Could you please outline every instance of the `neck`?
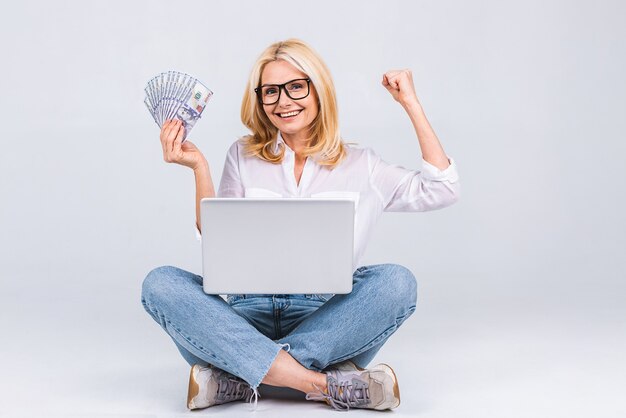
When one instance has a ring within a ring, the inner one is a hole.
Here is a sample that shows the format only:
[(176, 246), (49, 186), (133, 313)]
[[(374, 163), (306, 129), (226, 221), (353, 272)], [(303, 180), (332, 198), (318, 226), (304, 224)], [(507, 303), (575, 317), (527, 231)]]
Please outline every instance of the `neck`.
[(296, 156), (296, 161), (300, 161), (304, 160), (303, 150), (310, 144), (310, 141), (306, 139), (305, 135), (301, 133), (291, 134), (287, 134), (280, 132), (282, 137), (287, 146), (293, 150)]

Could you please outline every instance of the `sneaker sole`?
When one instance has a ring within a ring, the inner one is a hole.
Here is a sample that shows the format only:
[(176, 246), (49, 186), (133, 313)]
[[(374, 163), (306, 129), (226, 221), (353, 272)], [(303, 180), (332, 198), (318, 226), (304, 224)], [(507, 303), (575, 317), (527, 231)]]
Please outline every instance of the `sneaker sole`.
[(373, 367), (372, 369), (379, 370), (384, 370), (387, 374), (391, 376), (394, 384), (393, 389), (394, 396), (398, 402), (388, 408), (391, 409), (398, 407), (400, 404), (400, 396), (399, 387), (395, 373), (391, 367), (386, 364), (382, 363)]
[(194, 365), (191, 370), (190, 373), (188, 392), (187, 406), (189, 410), (196, 409), (192, 403), (192, 401), (199, 393), (200, 389), (195, 377), (201, 368), (199, 365)]

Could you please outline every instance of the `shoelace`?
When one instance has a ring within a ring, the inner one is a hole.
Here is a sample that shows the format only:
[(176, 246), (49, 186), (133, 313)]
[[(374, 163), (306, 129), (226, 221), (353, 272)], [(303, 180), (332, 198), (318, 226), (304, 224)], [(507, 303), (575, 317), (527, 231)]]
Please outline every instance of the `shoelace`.
[(254, 400), (253, 411), (256, 411), (257, 407), (258, 399), (260, 396), (257, 388), (256, 388), (252, 390), (252, 394), (250, 397), (249, 402), (251, 405), (253, 398)]
[(339, 382), (331, 376), (328, 376), (327, 387), (327, 394), (314, 385), (319, 391), (319, 393), (309, 393), (305, 396), (307, 400), (325, 401), (336, 410), (348, 410), (352, 407), (363, 407), (370, 403), (369, 385), (364, 381), (355, 377), (348, 381)]
[(252, 395), (252, 390), (247, 383), (237, 378), (230, 376), (224, 376), (218, 380), (218, 384), (217, 399), (222, 403), (230, 402), (235, 400), (244, 399)]

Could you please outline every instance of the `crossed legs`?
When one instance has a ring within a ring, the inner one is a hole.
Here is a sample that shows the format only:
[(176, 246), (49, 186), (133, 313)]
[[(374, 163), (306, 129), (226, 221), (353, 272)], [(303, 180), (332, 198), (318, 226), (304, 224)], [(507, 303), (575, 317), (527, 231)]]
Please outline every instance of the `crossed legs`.
[[(210, 364), (242, 378), (256, 389), (261, 382), (274, 386), (288, 387), (307, 393), (317, 388), (325, 390), (326, 376), (321, 371), (331, 365), (351, 358), (359, 366), (365, 367), (388, 338), (415, 309), (416, 293), (416, 281), (411, 272), (402, 266), (391, 264), (360, 267), (354, 274), (353, 292), (345, 295), (336, 295), (305, 319), (288, 335), (275, 342), (262, 334), (219, 297), (203, 294), (201, 277), (174, 267), (160, 267), (149, 273), (143, 284), (142, 301), (146, 310), (172, 338), (184, 358), (190, 363)], [(289, 352), (281, 349), (288, 344)]]

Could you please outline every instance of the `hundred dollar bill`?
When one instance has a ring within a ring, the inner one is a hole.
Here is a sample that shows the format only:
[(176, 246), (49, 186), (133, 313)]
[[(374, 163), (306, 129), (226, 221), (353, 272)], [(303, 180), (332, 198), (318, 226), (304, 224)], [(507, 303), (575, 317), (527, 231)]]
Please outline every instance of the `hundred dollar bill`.
[(187, 74), (175, 71), (166, 71), (149, 80), (144, 90), (145, 94), (144, 104), (159, 127), (167, 120), (174, 119), (180, 119), (183, 123), (185, 139), (201, 115), (213, 92), (201, 82), (195, 78)]
[(145, 97), (144, 102), (155, 122), (159, 125), (159, 122), (158, 122), (154, 112), (154, 108), (148, 96)]
[(196, 80), (193, 86), (186, 96), (184, 100), (176, 111), (175, 117), (181, 120), (185, 129), (183, 140), (184, 141), (187, 135), (195, 125), (206, 105), (213, 94), (211, 90), (200, 82)]

